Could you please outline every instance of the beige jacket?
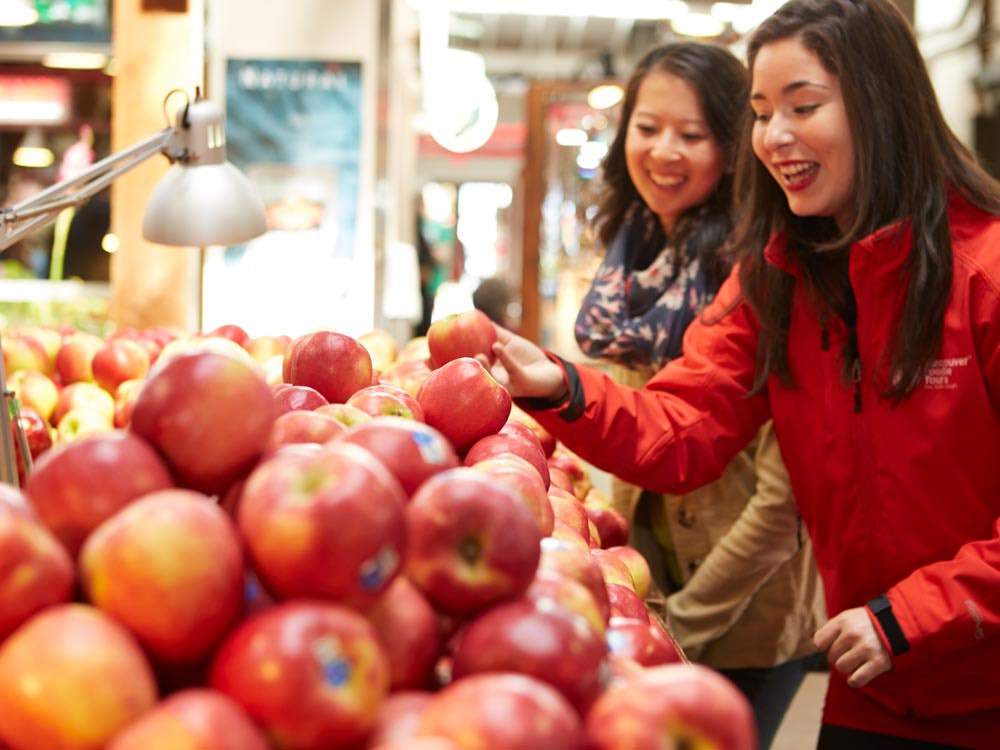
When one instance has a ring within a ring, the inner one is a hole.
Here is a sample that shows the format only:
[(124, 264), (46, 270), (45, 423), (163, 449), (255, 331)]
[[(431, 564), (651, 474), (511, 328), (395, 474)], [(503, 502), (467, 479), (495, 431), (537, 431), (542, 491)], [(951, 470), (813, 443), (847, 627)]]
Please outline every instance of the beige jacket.
[[(751, 445), (732, 461), (720, 479), (684, 496), (645, 495), (645, 502), (655, 502), (649, 510), (654, 522), (667, 523), (684, 586), (666, 599), (665, 609), (669, 627), (690, 659), (721, 669), (773, 666), (816, 651), (811, 637), (825, 620), (823, 594), (807, 533), (802, 527), (773, 429), (768, 422)], [(632, 518), (641, 490), (616, 480), (615, 503)], [(664, 554), (635, 537), (632, 542), (650, 557)], [(614, 371), (615, 377), (636, 381), (638, 376), (628, 377)]]

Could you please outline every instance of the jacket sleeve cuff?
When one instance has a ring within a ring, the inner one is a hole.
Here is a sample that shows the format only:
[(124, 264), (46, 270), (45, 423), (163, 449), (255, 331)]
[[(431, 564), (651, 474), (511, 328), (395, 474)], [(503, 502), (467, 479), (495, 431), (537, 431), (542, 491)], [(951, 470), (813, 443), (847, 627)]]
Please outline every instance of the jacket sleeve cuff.
[(583, 387), (578, 371), (573, 364), (550, 352), (545, 352), (548, 359), (561, 367), (567, 387), (567, 393), (558, 399), (524, 398), (516, 399), (517, 405), (527, 411), (540, 411), (557, 410), (557, 414), (564, 420), (568, 422), (574, 421), (583, 415), (585, 404)]
[(891, 602), (885, 594), (871, 600), (867, 605), (866, 609), (880, 639), (887, 652), (893, 656), (898, 656), (910, 651), (910, 645), (893, 611)]

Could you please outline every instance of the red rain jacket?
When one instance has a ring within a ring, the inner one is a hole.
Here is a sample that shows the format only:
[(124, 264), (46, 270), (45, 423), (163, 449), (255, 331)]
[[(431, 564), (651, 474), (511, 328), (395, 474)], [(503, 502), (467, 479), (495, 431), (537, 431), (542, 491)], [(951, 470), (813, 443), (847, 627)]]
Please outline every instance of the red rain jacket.
[[(713, 323), (741, 293), (735, 272), (726, 282), (705, 317), (688, 328), (683, 353), (638, 391), (620, 386), (594, 371), (565, 364), (572, 397), (568, 405), (532, 412), (541, 423), (581, 457), (643, 487), (680, 494), (714, 479), (771, 416), (802, 516), (810, 531), (831, 616), (885, 594), (910, 650), (893, 655), (893, 668), (861, 689), (851, 689), (834, 670), (823, 715), (826, 723), (934, 742), (981, 748), (1000, 748), (1000, 353), (1000, 221), (954, 196), (948, 205), (955, 271), (941, 351), (921, 386), (897, 406), (880, 397), (888, 369), (884, 359), (906, 287), (905, 264), (912, 241), (908, 222), (883, 229), (851, 246), (849, 274), (856, 297), (860, 381), (844, 384), (841, 355), (849, 332), (838, 317), (824, 334), (817, 314), (799, 283), (793, 297), (788, 356), (796, 387), (785, 388), (772, 376), (763, 394), (746, 397), (753, 381), (759, 326), (745, 302)], [(798, 270), (779, 235), (766, 250), (767, 260), (796, 277)]]

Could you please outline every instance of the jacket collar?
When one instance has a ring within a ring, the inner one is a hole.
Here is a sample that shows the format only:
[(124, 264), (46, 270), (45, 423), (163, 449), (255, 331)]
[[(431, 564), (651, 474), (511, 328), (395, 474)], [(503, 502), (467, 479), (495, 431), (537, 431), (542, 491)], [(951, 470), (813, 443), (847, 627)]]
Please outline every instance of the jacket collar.
[[(898, 221), (881, 228), (852, 244), (852, 255), (859, 256), (852, 260), (852, 267), (858, 262), (896, 268), (901, 265), (908, 257), (912, 241), (911, 221), (907, 219)], [(975, 229), (976, 225), (984, 220), (984, 212), (972, 205), (955, 190), (949, 190), (947, 209), (949, 223), (953, 239), (958, 239)], [(773, 235), (764, 249), (764, 257), (767, 262), (797, 278), (801, 277), (801, 263), (788, 248), (788, 236), (783, 230)]]
[[(910, 220), (902, 220), (885, 226), (851, 244), (852, 256), (862, 255), (866, 256), (863, 260), (866, 264), (870, 262), (896, 266), (906, 259), (910, 248)], [(783, 230), (772, 235), (764, 250), (764, 257), (767, 262), (797, 278), (802, 276), (801, 261), (789, 250), (787, 232)], [(852, 260), (852, 266), (857, 261)]]

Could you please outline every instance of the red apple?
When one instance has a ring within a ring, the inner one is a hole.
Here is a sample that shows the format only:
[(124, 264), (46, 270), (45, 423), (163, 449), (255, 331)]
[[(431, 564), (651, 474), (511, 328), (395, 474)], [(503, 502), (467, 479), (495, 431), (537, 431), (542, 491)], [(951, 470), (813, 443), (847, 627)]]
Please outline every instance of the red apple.
[(403, 346), (397, 358), (397, 362), (420, 360), (428, 361), (430, 357), (429, 346), (426, 336), (412, 338)]
[(64, 415), (71, 410), (82, 408), (89, 408), (99, 413), (105, 417), (108, 424), (113, 424), (115, 405), (113, 396), (95, 383), (89, 382), (78, 382), (64, 387), (60, 392), (57, 404), (52, 415), (51, 424), (58, 426)]
[(527, 426), (533, 433), (539, 441), (542, 448), (547, 458), (553, 454), (557, 447), (558, 443), (554, 437), (530, 415), (521, 409), (515, 406), (511, 413), (511, 422), (515, 422)]
[(615, 554), (609, 554), (607, 550), (597, 549), (592, 549), (591, 553), (601, 570), (602, 575), (606, 583), (613, 583), (634, 589), (634, 583), (629, 572), (628, 568), (622, 560)]
[(411, 737), (398, 742), (383, 743), (376, 745), (368, 745), (374, 750), (463, 750), (463, 747), (449, 739), (441, 737)]
[(465, 456), (464, 462), (467, 466), (495, 456), (513, 454), (523, 459), (532, 465), (543, 481), (546, 491), (550, 485), (549, 474), (544, 455), (540, 447), (515, 434), (505, 434), (501, 433), (484, 437), (471, 446)]
[(250, 337), (248, 333), (240, 326), (233, 324), (226, 324), (218, 327), (206, 335), (210, 337), (216, 337), (227, 338), (245, 349), (249, 349)]
[(62, 344), (63, 336), (61, 332), (52, 327), (38, 326), (25, 326), (11, 332), (25, 335), (35, 339), (41, 344), (45, 352), (48, 363), (46, 370), (46, 374), (54, 374), (54, 365), (56, 356)]
[(578, 617), (582, 617), (593, 631), (603, 638), (606, 631), (606, 622), (597, 604), (595, 597), (582, 583), (567, 576), (550, 570), (539, 570), (524, 596), (535, 603), (538, 608), (545, 610), (556, 609), (572, 613)]
[(624, 545), (628, 542), (630, 530), (628, 520), (608, 503), (602, 503), (598, 501), (585, 501), (583, 506), (587, 516), (597, 529), (601, 542), (601, 546), (605, 548)]
[(411, 497), (418, 487), (435, 474), (459, 466), (458, 459), (447, 440), (435, 429), (425, 424), (397, 417), (380, 417), (352, 428), (339, 437), (338, 441), (358, 445), (368, 450), (388, 468), (400, 483), (407, 497)]
[(649, 614), (644, 601), (633, 589), (619, 584), (605, 583), (606, 587), (612, 616), (625, 617), (635, 619), (645, 622), (650, 622)]
[(416, 399), (405, 391), (392, 385), (374, 385), (362, 389), (353, 394), (346, 403), (365, 412), (373, 417), (390, 416), (400, 417), (421, 422), (425, 421), (423, 411)]
[(588, 517), (588, 534), (589, 546), (592, 548), (600, 548), (603, 546), (599, 530), (593, 520)]
[(0, 483), (0, 511), (7, 510), (33, 519), (37, 519), (37, 515), (34, 510), (20, 489), (9, 484)]
[(416, 397), (421, 387), (432, 372), (426, 361), (422, 359), (400, 361), (387, 370), (382, 372), (379, 377), (379, 383), (393, 385)]
[(610, 615), (610, 609), (607, 590), (599, 567), (588, 550), (582, 550), (560, 540), (549, 537), (542, 540), (539, 564), (539, 571), (547, 571), (568, 577), (579, 582), (587, 588), (594, 598), (603, 620), (607, 621)]
[(355, 407), (344, 404), (327, 404), (329, 405), (320, 406), (315, 409), (316, 413), (327, 416), (339, 422), (348, 428), (371, 421), (372, 417), (368, 414)]
[(96, 383), (113, 395), (119, 384), (127, 380), (144, 378), (150, 369), (150, 358), (146, 349), (136, 342), (126, 339), (111, 340), (94, 355), (91, 365)]
[(145, 383), (145, 379), (133, 379), (121, 382), (115, 393), (115, 403), (114, 426), (120, 429), (124, 429), (130, 425), (133, 412), (140, 392)]
[(347, 747), (362, 740), (375, 724), (378, 708), (387, 693), (390, 679), (390, 664), (370, 624), (359, 614), (339, 605), (315, 602), (288, 602), (247, 618), (222, 644), (212, 664), (209, 685), (235, 698), (276, 744), (286, 750), (323, 750)]
[(628, 546), (612, 546), (605, 551), (622, 561), (627, 569), (634, 589), (640, 597), (644, 598), (648, 596), (652, 587), (652, 576), (648, 561), (636, 548)]
[(50, 450), (38, 461), (26, 484), (26, 492), (42, 521), (74, 556), (92, 530), (123, 507), (146, 494), (172, 486), (172, 479), (162, 461), (145, 441), (130, 432), (114, 431), (79, 440)]
[(210, 352), (177, 355), (164, 365), (159, 364), (140, 393), (132, 416), (132, 430), (152, 443), (166, 459), (182, 486), (210, 494), (222, 491), (252, 465), (263, 451), (275, 418), (273, 399), (269, 389), (258, 369), (234, 358)]
[(240, 502), (238, 522), (259, 577), (271, 592), (283, 597), (328, 597), (360, 606), (371, 604), (389, 585), (400, 569), (406, 546), (405, 496), (397, 481), (383, 465), (367, 451), (355, 445), (332, 443), (313, 455), (279, 454), (259, 465), (247, 480)]
[(315, 389), (305, 386), (297, 386), (285, 383), (272, 385), (272, 392), (276, 407), (276, 414), (280, 415), (290, 411), (299, 410), (311, 411), (319, 407), (327, 405), (328, 401)]
[(57, 405), (59, 396), (59, 390), (55, 383), (45, 374), (31, 370), (20, 370), (10, 375), (7, 379), (7, 388), (14, 392), (22, 407), (34, 410), (42, 419), (49, 421)]
[(113, 418), (109, 419), (105, 413), (89, 406), (85, 406), (69, 410), (62, 416), (56, 429), (56, 442), (64, 443), (76, 440), (89, 436), (110, 431), (114, 429)]
[(601, 633), (594, 630), (585, 619), (571, 610), (558, 606), (548, 606), (552, 599), (539, 606), (532, 599), (521, 598), (494, 607), (476, 617), (462, 631), (454, 657), (453, 674), (457, 681), (468, 675), (487, 672), (517, 672), (529, 675), (552, 685), (580, 710), (585, 710), (601, 691), (600, 669), (608, 650)]
[(243, 560), (237, 531), (224, 512), (207, 497), (187, 490), (164, 490), (143, 497), (100, 525), (87, 540), (80, 553), (81, 576), (90, 601), (128, 627), (158, 662), (170, 664), (190, 664), (206, 656), (238, 617), (243, 601)]
[(639, 619), (613, 616), (609, 622), (606, 638), (610, 651), (621, 657), (629, 658), (644, 667), (649, 667), (685, 661), (679, 646), (674, 642), (659, 624), (648, 619)]
[(481, 438), (494, 434), (504, 425), (510, 412), (511, 400), (510, 394), (474, 359), (463, 357), (449, 362), (436, 370), (427, 378), (416, 398), (423, 409), (426, 422), (440, 431), (448, 438), (459, 453), (463, 453)]
[(263, 375), (261, 367), (243, 347), (228, 338), (208, 336), (189, 336), (185, 335), (174, 339), (164, 346), (156, 359), (156, 365), (150, 370), (149, 377), (153, 377), (175, 358), (192, 354), (210, 352), (234, 359)]
[(47, 353), (43, 345), (37, 338), (21, 333), (12, 333), (4, 336), (2, 344), (4, 364), (4, 371), (8, 376), (20, 370), (31, 370), (46, 374), (51, 374), (53, 370)]
[(3, 485), (7, 500), (0, 503), (0, 644), (13, 631), (35, 613), (51, 605), (71, 600), (74, 579), (73, 564), (65, 550), (28, 510), (19, 491), (8, 485)]
[(512, 491), (532, 512), (538, 523), (542, 536), (547, 536), (552, 533), (555, 519), (553, 511), (540, 476), (531, 464), (512, 454), (506, 454), (480, 461), (471, 465), (472, 469), (483, 472)]
[[(27, 442), (28, 452), (33, 463), (53, 445), (52, 434), (48, 425), (34, 410), (26, 408), (21, 410), (17, 422)], [(22, 458), (21, 447), (16, 435), (12, 421), (11, 432), (13, 440), (15, 459), (17, 463), (19, 482), (23, 487), (27, 475), (26, 470), (26, 464)]]
[(560, 693), (542, 681), (521, 674), (499, 673), (471, 676), (453, 683), (436, 695), (424, 712), (417, 736), (434, 736), (455, 740), (463, 750), (542, 750), (578, 750), (584, 745), (578, 714)]
[(425, 691), (409, 690), (398, 690), (388, 695), (379, 708), (375, 726), (367, 741), (366, 748), (414, 748), (419, 740), (414, 737), (424, 711), (433, 698), (433, 694)]
[(438, 626), (437, 615), (427, 600), (409, 580), (402, 576), (396, 578), (381, 597), (366, 613), (387, 653), (391, 669), (391, 689), (398, 690), (426, 688), (430, 686), (436, 661), (443, 648), (442, 637)]
[(438, 608), (451, 615), (469, 615), (495, 602), (520, 595), (531, 582), (537, 568), (541, 535), (535, 517), (506, 487), (491, 481), (480, 472), (465, 468), (457, 468), (436, 475), (423, 484), (412, 498), (407, 510), (409, 552), (406, 562), (407, 576), (421, 588)]
[(432, 324), (426, 334), (432, 367), (436, 368), (456, 359), (464, 357), (475, 357), (480, 354), (485, 355), (491, 363), (494, 358), (492, 346), (497, 340), (496, 332), (493, 324), (485, 314), (477, 309), (451, 315)]
[(283, 376), (286, 382), (296, 385), (305, 385), (315, 388), (331, 403), (343, 403), (357, 391), (372, 384), (372, 365), (370, 356), (365, 348), (351, 337), (330, 331), (321, 331), (302, 336), (294, 340), (285, 355)]
[(273, 425), (265, 447), (265, 453), (272, 453), (279, 447), (286, 444), (307, 443), (321, 444), (345, 432), (346, 428), (339, 422), (327, 416), (311, 411), (296, 410), (281, 414), (275, 421)]
[(380, 372), (386, 371), (396, 360), (398, 353), (398, 348), (394, 338), (386, 330), (376, 329), (358, 337), (358, 343), (365, 347), (371, 357), (374, 370)]
[(274, 356), (283, 356), (291, 342), (290, 337), (282, 335), (280, 336), (262, 336), (252, 339), (246, 347), (248, 351), (257, 362), (262, 364)]
[(564, 451), (558, 451), (548, 458), (549, 469), (558, 468), (565, 472), (572, 485), (569, 490), (577, 497), (581, 499), (586, 497), (592, 486), (586, 469), (580, 459)]
[(562, 469), (557, 466), (549, 465), (550, 485), (556, 487), (565, 492), (575, 497), (573, 483), (568, 474)]
[(514, 418), (514, 408), (512, 407), (511, 415), (498, 434), (514, 436), (518, 437), (542, 451), (542, 446), (540, 441), (534, 431), (524, 423)]
[(64, 340), (56, 356), (55, 368), (65, 386), (76, 382), (93, 381), (92, 362), (94, 355), (104, 347), (104, 341), (100, 338), (91, 334), (78, 332), (67, 336)]
[(94, 608), (68, 604), (49, 608), (24, 624), (0, 646), (0, 739), (16, 750), (95, 750), (103, 747), (119, 731), (156, 703), (156, 688), (150, 668), (137, 644), (124, 628)]
[(224, 694), (209, 689), (189, 689), (174, 694), (130, 725), (106, 746), (106, 750), (155, 750), (159, 748), (174, 750), (267, 750), (270, 746), (263, 735), (237, 703)]
[(563, 523), (585, 540), (589, 540), (589, 530), (587, 514), (582, 504), (571, 494), (553, 485), (549, 488), (548, 497), (556, 520)]
[(753, 750), (758, 746), (752, 709), (740, 691), (723, 676), (707, 667), (690, 664), (673, 664), (647, 669), (610, 687), (588, 713), (586, 721), (587, 734), (594, 750), (632, 750), (636, 748), (659, 748), (681, 746), (702, 746), (720, 750)]

